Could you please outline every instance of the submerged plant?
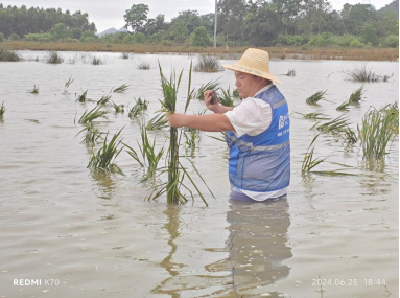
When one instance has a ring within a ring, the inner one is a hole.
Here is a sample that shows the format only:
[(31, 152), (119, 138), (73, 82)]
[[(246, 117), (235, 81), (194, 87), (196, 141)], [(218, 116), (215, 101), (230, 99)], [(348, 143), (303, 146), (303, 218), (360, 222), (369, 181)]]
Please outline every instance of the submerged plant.
[(79, 95), (78, 96), (76, 99), (76, 101), (83, 102), (85, 102), (90, 99), (87, 96), (88, 90), (86, 90), (86, 91)]
[(359, 67), (355, 67), (354, 69), (346, 71), (344, 72), (348, 75), (347, 80), (349, 80), (355, 82), (364, 82), (368, 83), (373, 82), (381, 82), (379, 81), (387, 82), (388, 80), (391, 76), (387, 75), (383, 75), (383, 76), (376, 73), (375, 71), (368, 69), (366, 64), (363, 64), (363, 65)]
[(120, 149), (118, 147), (123, 140), (117, 140), (119, 136), (122, 131), (122, 128), (118, 133), (114, 135), (109, 143), (108, 140), (109, 133), (108, 132), (103, 140), (103, 144), (95, 156), (94, 152), (91, 159), (87, 167), (93, 172), (98, 171), (102, 171), (106, 173), (116, 173), (122, 175), (124, 175), (120, 167), (114, 163), (117, 157), (123, 149), (123, 145)]
[(99, 130), (95, 128), (93, 122), (89, 122), (85, 128), (78, 132), (78, 134), (85, 133), (85, 134), (81, 142), (82, 143), (91, 144), (95, 144), (100, 137), (101, 140), (101, 134), (102, 134)]
[(167, 126), (167, 119), (165, 114), (164, 113), (160, 113), (149, 120), (146, 124), (146, 129), (150, 131), (157, 130), (161, 129)]
[(132, 118), (136, 117), (142, 113), (145, 109), (146, 111), (149, 103), (149, 101), (145, 99), (143, 101), (140, 97), (137, 99), (135, 98), (136, 103), (135, 104), (128, 113), (128, 117)]
[(194, 96), (195, 98), (204, 100), (204, 92), (208, 90), (213, 90), (217, 91), (219, 89), (220, 83), (218, 82), (219, 78), (215, 80), (211, 80), (207, 83), (203, 85), (196, 91)]
[(347, 110), (350, 104), (348, 101), (344, 101), (341, 105), (336, 108), (337, 111), (342, 111)]
[(109, 95), (104, 95), (97, 101), (97, 105), (105, 106), (106, 105), (110, 105), (111, 103), (111, 94), (107, 94)]
[(46, 62), (50, 64), (60, 64), (64, 62), (64, 59), (59, 55), (57, 51), (48, 51), (47, 54), (46, 58)]
[(327, 115), (320, 113), (313, 113), (303, 114), (298, 112), (294, 112), (301, 115), (306, 119), (324, 120), (326, 120), (330, 119)]
[(65, 95), (69, 95), (70, 93), (68, 91), (69, 86), (73, 83), (74, 79), (73, 80), (71, 75), (68, 81), (67, 81), (65, 85), (63, 94)]
[(112, 103), (116, 113), (124, 113), (124, 105), (116, 105), (113, 101)]
[(90, 111), (85, 111), (83, 115), (79, 118), (78, 123), (85, 124), (83, 123), (88, 123), (98, 118), (103, 118), (108, 120), (108, 118), (106, 115), (110, 112), (108, 111), (100, 111), (101, 107), (96, 107)]
[(361, 99), (362, 94), (364, 93), (363, 86), (362, 86), (359, 88), (351, 94), (349, 100), (349, 104), (358, 104)]
[(129, 56), (128, 53), (124, 52), (121, 53), (121, 58), (124, 59), (128, 59)]
[(27, 92), (34, 94), (39, 94), (39, 84), (38, 86), (34, 85), (33, 84), (33, 89)]
[(286, 74), (288, 76), (296, 76), (296, 70), (294, 69), (289, 69)]
[(1, 106), (0, 109), (0, 118), (2, 118), (6, 110), (4, 105), (4, 101), (3, 101)]
[(130, 85), (126, 85), (124, 84), (120, 86), (113, 90), (113, 92), (118, 93), (122, 93), (126, 91)]
[(142, 70), (146, 70), (150, 69), (150, 64), (148, 62), (144, 61), (140, 61), (140, 62), (137, 66), (137, 68)]
[(306, 98), (306, 103), (311, 105), (315, 105), (319, 100), (321, 100), (325, 99), (325, 96), (324, 96), (327, 90), (323, 91), (319, 91), (310, 96), (311, 97)]
[(101, 57), (97, 58), (96, 56), (93, 56), (92, 63), (94, 65), (102, 65), (103, 63), (101, 59), (99, 58)]
[(325, 123), (318, 125), (320, 122), (315, 123), (311, 128), (310, 130), (316, 129), (317, 130), (322, 132), (323, 133), (339, 134), (348, 128), (348, 120), (342, 116), (338, 117)]
[(16, 52), (12, 50), (8, 50), (1, 46), (0, 49), (0, 62), (17, 62), (21, 61), (21, 57)]
[(211, 55), (202, 54), (198, 54), (200, 55), (197, 55), (196, 63), (193, 69), (196, 71), (203, 72), (217, 72), (223, 70), (217, 58)]

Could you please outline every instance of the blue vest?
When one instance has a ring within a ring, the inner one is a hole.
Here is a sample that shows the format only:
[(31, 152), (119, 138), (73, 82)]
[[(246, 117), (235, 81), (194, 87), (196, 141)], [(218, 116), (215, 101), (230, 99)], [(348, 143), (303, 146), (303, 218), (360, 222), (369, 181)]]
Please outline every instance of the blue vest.
[(269, 104), (272, 109), (273, 118), (271, 123), (267, 130), (256, 136), (243, 135), (238, 139), (233, 132), (228, 132), (226, 139), (230, 148), (229, 165), (229, 176), (231, 184), (240, 189), (263, 192), (278, 190), (288, 186), (290, 179), (290, 156), (289, 133), (289, 119), (287, 101), (275, 85), (265, 91), (255, 96), (255, 98), (260, 98)]

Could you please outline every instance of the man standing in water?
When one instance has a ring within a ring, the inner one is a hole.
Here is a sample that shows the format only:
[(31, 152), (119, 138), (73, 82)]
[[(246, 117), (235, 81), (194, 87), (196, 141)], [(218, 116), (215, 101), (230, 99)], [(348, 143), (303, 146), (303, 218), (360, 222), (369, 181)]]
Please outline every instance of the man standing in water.
[(289, 116), (287, 102), (273, 82), (282, 83), (269, 72), (269, 54), (264, 50), (249, 48), (243, 54), (239, 61), (232, 65), (223, 65), (223, 67), (234, 71), (236, 80), (235, 84), (243, 101), (235, 108), (225, 107), (213, 102), (210, 90), (205, 91), (205, 105), (215, 114), (199, 115), (186, 115), (175, 113), (168, 116), (168, 122), (171, 127), (178, 128), (186, 127), (203, 131), (214, 132), (227, 131), (227, 143), (230, 148), (229, 163), (229, 176), (232, 186), (231, 199), (250, 202), (260, 202), (285, 197), (290, 178)]

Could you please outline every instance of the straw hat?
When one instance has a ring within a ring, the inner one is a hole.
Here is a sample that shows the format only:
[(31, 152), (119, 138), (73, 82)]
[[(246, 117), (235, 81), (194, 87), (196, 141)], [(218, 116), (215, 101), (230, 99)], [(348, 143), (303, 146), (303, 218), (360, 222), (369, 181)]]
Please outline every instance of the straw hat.
[(269, 56), (268, 52), (260, 49), (253, 48), (249, 48), (243, 53), (240, 59), (236, 64), (230, 65), (222, 65), (222, 67), (235, 71), (238, 71), (255, 75), (265, 78), (277, 83), (281, 84), (283, 83), (279, 80), (269, 72)]

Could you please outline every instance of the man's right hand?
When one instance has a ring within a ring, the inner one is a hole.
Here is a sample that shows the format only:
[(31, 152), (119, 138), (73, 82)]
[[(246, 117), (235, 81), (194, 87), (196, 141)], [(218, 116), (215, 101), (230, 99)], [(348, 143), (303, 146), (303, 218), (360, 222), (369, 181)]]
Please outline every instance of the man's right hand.
[(215, 113), (218, 113), (219, 106), (218, 101), (216, 104), (212, 104), (211, 101), (212, 99), (211, 90), (206, 90), (204, 93), (205, 104), (207, 108)]

